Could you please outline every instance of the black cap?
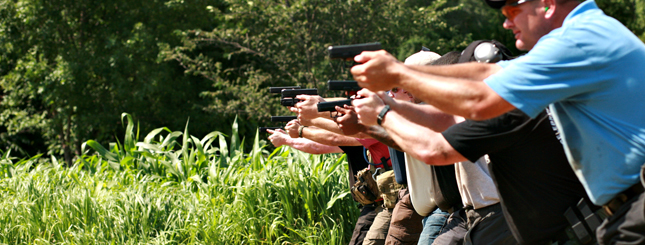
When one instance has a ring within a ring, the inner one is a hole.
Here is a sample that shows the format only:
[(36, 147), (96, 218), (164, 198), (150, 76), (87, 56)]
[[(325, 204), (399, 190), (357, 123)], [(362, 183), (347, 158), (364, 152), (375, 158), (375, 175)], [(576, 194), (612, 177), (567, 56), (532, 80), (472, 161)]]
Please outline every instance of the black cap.
[(491, 7), (497, 9), (499, 9), (505, 5), (506, 1), (504, 0), (485, 0), (486, 3)]
[(501, 60), (508, 60), (513, 58), (512, 54), (508, 48), (498, 41), (494, 40), (478, 40), (471, 43), (467, 48), (463, 50), (459, 59), (459, 63), (463, 63), (467, 62), (476, 61), (482, 63), (495, 63)]

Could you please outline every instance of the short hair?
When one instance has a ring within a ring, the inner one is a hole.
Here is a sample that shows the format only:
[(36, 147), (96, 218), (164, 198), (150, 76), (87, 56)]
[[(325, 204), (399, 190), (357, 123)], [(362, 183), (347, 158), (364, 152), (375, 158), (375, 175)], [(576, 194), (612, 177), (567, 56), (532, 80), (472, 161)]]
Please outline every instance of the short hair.
[(450, 51), (431, 63), (431, 65), (445, 65), (454, 64), (458, 63), (459, 59), (461, 56), (461, 52), (455, 51)]

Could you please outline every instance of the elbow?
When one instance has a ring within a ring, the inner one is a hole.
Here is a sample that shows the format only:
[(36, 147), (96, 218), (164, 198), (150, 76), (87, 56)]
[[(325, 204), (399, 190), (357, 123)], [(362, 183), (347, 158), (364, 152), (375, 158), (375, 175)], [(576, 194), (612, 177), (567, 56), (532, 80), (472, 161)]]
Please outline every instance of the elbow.
[(514, 106), (505, 100), (494, 91), (487, 86), (483, 82), (477, 85), (484, 86), (476, 92), (473, 92), (468, 103), (465, 103), (462, 109), (466, 112), (464, 117), (474, 120), (485, 120), (497, 117), (515, 108)]
[(472, 106), (464, 117), (471, 120), (480, 121), (485, 120), (491, 118), (489, 117), (488, 117), (486, 112), (473, 107)]
[(477, 102), (469, 103), (465, 109), (466, 113), (465, 113), (464, 117), (473, 120), (480, 121), (489, 119), (494, 118), (501, 115), (499, 108), (499, 106), (485, 101), (478, 100)]
[(345, 146), (343, 145), (347, 142), (344, 141), (344, 137), (339, 135), (335, 135), (335, 136), (330, 137), (328, 146), (329, 145), (332, 146)]
[(416, 155), (415, 157), (420, 160), (429, 165), (447, 165), (452, 164), (451, 162), (447, 162), (448, 157), (447, 155), (440, 152), (428, 149), (424, 149), (424, 150), (417, 151)]

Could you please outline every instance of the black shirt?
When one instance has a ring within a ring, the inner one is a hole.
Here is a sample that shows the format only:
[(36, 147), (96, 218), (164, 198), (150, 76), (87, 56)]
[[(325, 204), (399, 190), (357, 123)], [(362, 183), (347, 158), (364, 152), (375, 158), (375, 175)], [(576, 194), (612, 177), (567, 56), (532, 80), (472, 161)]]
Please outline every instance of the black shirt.
[(569, 206), (574, 206), (582, 198), (587, 196), (582, 186), (568, 163), (562, 145), (558, 140), (551, 124), (548, 114), (544, 111), (533, 119), (516, 109), (499, 117), (483, 121), (470, 120), (454, 125), (442, 133), (445, 139), (463, 156), (474, 162), (487, 153), (491, 161), (489, 168), (500, 195), (504, 215), (517, 241), (523, 244), (542, 244), (553, 239), (567, 227), (568, 223), (563, 214)]
[(364, 156), (364, 152), (365, 150), (363, 146), (339, 146), (345, 153), (347, 157), (349, 174), (350, 187), (354, 185), (355, 179), (355, 175), (361, 170), (368, 167), (369, 165)]

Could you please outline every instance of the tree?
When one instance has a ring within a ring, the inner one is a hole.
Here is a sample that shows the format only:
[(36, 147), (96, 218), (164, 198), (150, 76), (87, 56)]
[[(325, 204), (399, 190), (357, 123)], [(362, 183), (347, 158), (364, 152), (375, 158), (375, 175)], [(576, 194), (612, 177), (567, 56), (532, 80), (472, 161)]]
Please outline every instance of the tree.
[[(207, 103), (198, 96), (200, 92), (207, 90), (210, 86), (201, 79), (185, 76), (176, 62), (166, 62), (158, 57), (162, 48), (179, 44), (180, 39), (174, 30), (189, 28), (212, 28), (218, 20), (207, 10), (207, 6), (223, 7), (219, 1), (192, 0), (188, 1), (131, 1), (119, 0), (97, 1), (47, 0), (15, 0), (0, 2), (0, 31), (2, 59), (0, 63), (0, 85), (2, 89), (2, 134), (3, 144), (28, 154), (34, 154), (44, 149), (33, 149), (40, 142), (46, 142), (49, 154), (63, 154), (69, 164), (75, 152), (79, 155), (82, 142), (88, 139), (111, 141), (116, 133), (120, 131), (119, 116), (122, 112), (129, 112), (142, 122), (143, 130), (150, 130), (160, 124), (180, 128), (191, 115), (206, 121), (207, 116), (201, 108)], [(26, 139), (21, 141), (11, 141), (18, 138)]]
[(224, 19), (215, 29), (208, 31), (198, 30), (184, 31), (184, 44), (176, 47), (166, 55), (169, 60), (177, 60), (191, 74), (207, 78), (212, 82), (214, 89), (203, 94), (212, 101), (209, 111), (218, 113), (228, 121), (238, 114), (242, 122), (240, 132), (247, 135), (254, 134), (258, 124), (266, 123), (269, 116), (287, 113), (286, 109), (279, 106), (278, 98), (269, 94), (266, 87), (295, 85), (311, 88), (318, 88), (323, 96), (340, 96), (325, 90), (325, 81), (332, 79), (351, 79), (348, 68), (352, 64), (326, 59), (326, 48), (331, 45), (351, 44), (377, 41), (400, 59), (420, 50), (423, 44), (438, 52), (450, 51), (455, 47), (465, 47), (469, 41), (468, 36), (447, 25), (444, 16), (460, 7), (445, 7), (447, 0), (436, 1), (423, 5), (408, 4), (403, 0), (388, 1), (384, 0), (363, 1), (359, 0), (306, 0), (266, 1), (227, 0), (225, 11), (214, 11)]

